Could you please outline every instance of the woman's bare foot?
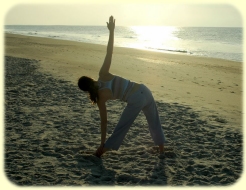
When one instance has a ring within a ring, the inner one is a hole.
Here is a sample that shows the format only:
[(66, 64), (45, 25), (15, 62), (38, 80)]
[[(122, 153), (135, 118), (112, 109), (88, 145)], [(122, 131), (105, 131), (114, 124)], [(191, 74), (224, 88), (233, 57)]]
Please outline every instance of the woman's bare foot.
[(110, 149), (103, 147), (102, 151), (101, 149), (101, 152), (99, 148), (94, 154), (96, 156), (100, 158), (104, 153), (110, 150)]
[(159, 148), (160, 154), (164, 153), (164, 145), (162, 144), (163, 145), (159, 145)]

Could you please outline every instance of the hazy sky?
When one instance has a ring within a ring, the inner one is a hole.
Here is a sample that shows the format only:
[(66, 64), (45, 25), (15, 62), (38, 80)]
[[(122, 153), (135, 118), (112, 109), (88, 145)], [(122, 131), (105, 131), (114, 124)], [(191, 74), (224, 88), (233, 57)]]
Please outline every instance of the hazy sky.
[(113, 15), (116, 19), (116, 24), (120, 26), (147, 25), (185, 26), (218, 26), (239, 27), (243, 27), (243, 19), (240, 10), (229, 4), (179, 4), (157, 3), (153, 4), (149, 3), (110, 3), (106, 4), (100, 3), (95, 4), (91, 3), (71, 4), (63, 4), (59, 3), (57, 4), (18, 4), (11, 7), (6, 13), (4, 21), (4, 24), (9, 25), (17, 24), (18, 25), (105, 25), (110, 15)]

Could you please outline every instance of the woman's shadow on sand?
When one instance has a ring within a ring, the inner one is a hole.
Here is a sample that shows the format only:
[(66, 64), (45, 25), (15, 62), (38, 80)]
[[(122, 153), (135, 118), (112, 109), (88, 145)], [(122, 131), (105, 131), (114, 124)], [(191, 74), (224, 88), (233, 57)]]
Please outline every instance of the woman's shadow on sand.
[(76, 158), (77, 162), (76, 168), (82, 171), (85, 171), (84, 173), (82, 172), (81, 175), (82, 173), (81, 179), (83, 179), (85, 183), (85, 184), (94, 185), (111, 185), (115, 184), (116, 178), (115, 179), (116, 173), (117, 172), (112, 169), (106, 169), (103, 163), (103, 159), (97, 157), (91, 153), (82, 153), (79, 158)]
[(125, 173), (118, 172), (112, 168), (108, 168), (104, 166), (104, 160), (95, 156), (92, 154), (81, 154), (80, 158), (76, 158), (77, 162), (76, 168), (80, 170), (85, 171), (86, 171), (84, 176), (82, 171), (81, 179), (83, 179), (85, 183), (85, 184), (98, 186), (103, 185), (109, 186), (116, 185), (129, 185), (127, 186), (136, 185), (167, 185), (167, 180), (166, 169), (167, 165), (165, 159), (169, 156), (165, 156), (165, 158), (160, 158), (158, 158), (157, 156), (155, 164), (154, 163), (153, 168), (144, 178), (140, 172), (139, 176), (133, 175), (130, 173), (127, 174)]

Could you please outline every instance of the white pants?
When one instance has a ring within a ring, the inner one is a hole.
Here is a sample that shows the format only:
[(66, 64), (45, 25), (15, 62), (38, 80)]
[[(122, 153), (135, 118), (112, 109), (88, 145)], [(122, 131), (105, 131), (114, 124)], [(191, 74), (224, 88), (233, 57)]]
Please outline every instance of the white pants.
[(109, 137), (104, 146), (104, 147), (109, 149), (118, 150), (122, 142), (130, 127), (140, 112), (142, 110), (144, 114), (146, 117), (148, 123), (151, 136), (156, 146), (157, 145), (163, 145), (165, 141), (165, 139), (164, 135), (160, 121), (159, 116), (155, 102), (151, 92), (150, 91), (146, 86), (142, 84), (137, 92), (136, 92), (129, 97), (127, 99), (127, 105), (124, 110), (118, 123), (114, 130), (113, 134)]

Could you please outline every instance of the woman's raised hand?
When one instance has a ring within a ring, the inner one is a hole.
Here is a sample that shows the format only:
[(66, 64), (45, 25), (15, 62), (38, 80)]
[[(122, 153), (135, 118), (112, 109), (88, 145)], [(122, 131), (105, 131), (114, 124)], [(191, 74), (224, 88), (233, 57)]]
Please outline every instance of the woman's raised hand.
[(113, 31), (115, 28), (115, 20), (112, 15), (111, 17), (110, 15), (109, 22), (107, 22), (107, 26), (109, 30), (109, 31)]

